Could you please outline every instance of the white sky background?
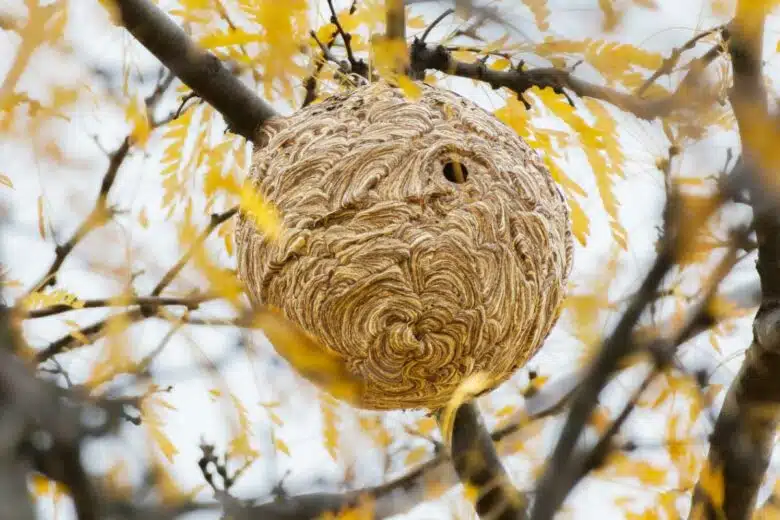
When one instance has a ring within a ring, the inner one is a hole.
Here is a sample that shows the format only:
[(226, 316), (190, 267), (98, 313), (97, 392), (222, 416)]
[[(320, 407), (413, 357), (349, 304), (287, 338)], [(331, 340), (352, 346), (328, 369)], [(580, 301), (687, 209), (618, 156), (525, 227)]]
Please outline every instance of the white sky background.
[[(337, 490), (345, 471), (341, 460), (335, 464), (323, 446), (317, 393), (290, 371), (258, 333), (252, 336), (258, 352), (251, 364), (245, 354), (234, 355), (220, 370), (221, 378), (190, 371), (185, 379), (170, 370), (200, 364), (199, 351), (215, 362), (231, 351), (241, 339), (240, 331), (199, 327), (182, 330), (152, 366), (160, 385), (173, 384), (173, 391), (163, 396), (177, 409), (165, 416), (165, 428), (179, 451), (172, 464), (184, 490), (204, 483), (197, 466), (201, 438), (213, 443), (223, 452), (231, 435), (226, 423), (226, 399), (214, 400), (208, 391), (223, 384), (243, 402), (253, 423), (253, 445), (262, 456), (233, 489), (240, 497), (263, 496), (291, 469), (284, 486), (291, 494), (321, 490)], [(13, 190), (0, 186), (0, 192), (9, 220), (2, 235), (2, 253), (11, 277), (28, 287), (44, 273), (54, 255), (53, 235), (62, 243), (92, 206), (107, 160), (90, 136), (97, 135), (104, 148), (115, 149), (127, 131), (122, 112), (104, 101), (96, 106), (87, 92), (79, 108), (67, 122), (49, 125), (44, 135), (57, 142), (72, 163), (69, 167), (40, 159), (40, 154), (22, 139), (0, 139), (0, 172), (12, 178)], [(88, 237), (70, 257), (59, 274), (60, 285), (84, 298), (109, 297), (122, 290), (122, 284), (98, 273), (91, 260), (121, 266), (131, 257), (134, 268), (146, 268), (135, 285), (143, 295), (181, 254), (174, 227), (158, 208), (161, 196), (159, 159), (162, 149), (158, 134), (146, 147), (146, 156), (137, 153), (123, 166), (109, 200), (129, 213)], [(664, 183), (654, 161), (665, 155), (669, 144), (658, 127), (621, 114), (619, 131), (629, 166), (616, 194), (622, 205), (621, 221), (629, 233), (629, 251), (621, 256), (619, 272), (610, 289), (613, 301), (629, 294), (654, 256), (653, 244), (664, 198)], [(134, 68), (156, 75), (155, 61), (121, 29), (112, 28), (95, 0), (72, 0), (67, 35), (75, 50), (71, 57), (40, 51), (18, 87), (34, 97), (48, 97), (48, 84), (87, 81), (101, 100), (104, 86), (88, 79), (85, 64), (120, 71), (125, 54)], [(707, 2), (658, 0), (659, 12), (633, 11), (613, 38), (667, 54), (697, 31), (722, 23), (708, 15)], [(614, 246), (589, 167), (575, 155), (567, 172), (592, 195), (584, 207), (592, 221), (588, 247), (576, 249), (573, 281), (587, 288), (601, 272)], [(644, 493), (628, 480), (614, 483), (590, 478), (570, 497), (571, 518), (621, 518), (612, 502), (616, 494), (638, 493), (637, 507), (654, 499), (653, 492)], [(704, 343), (685, 347), (691, 365), (713, 367), (723, 360), (714, 382), (728, 383), (739, 365), (742, 351), (750, 344), (750, 317), (742, 320), (732, 338), (721, 338), (722, 356)], [(567, 40), (597, 35), (602, 19), (595, 1), (550, 1), (554, 34)], [(529, 366), (553, 378), (573, 372), (581, 346), (567, 331), (568, 321), (564, 319)], [(371, 445), (354, 434), (356, 415), (343, 406), (343, 454), (356, 457), (356, 486), (374, 485), (383, 481), (380, 459)], [(131, 462), (145, 453), (144, 436), (129, 424), (122, 442), (103, 443), (89, 450), (89, 463), (104, 469), (121, 457)], [(680, 168), (686, 175), (708, 175), (723, 166), (726, 147), (735, 145), (734, 135), (716, 135), (698, 154), (687, 153)], [(97, 309), (29, 322), (26, 329), (33, 345), (45, 345), (68, 331), (63, 318), (89, 323), (105, 315)], [(529, 489), (533, 482), (527, 456), (540, 456), (551, 448), (555, 431), (550, 427), (544, 443), (536, 442), (536, 449), (505, 459), (518, 486)], [(479, 401), (483, 408), (496, 410), (507, 404), (523, 405), (517, 389), (528, 376), (523, 369), (511, 381)], [(168, 324), (150, 320), (133, 328), (132, 341), (140, 356), (153, 349), (168, 331)], [(453, 504), (462, 515), (470, 509), (452, 492), (443, 499), (417, 508), (404, 519), (450, 518)], [(523, 34), (512, 33), (512, 39), (539, 38), (532, 16), (519, 2), (507, 1), (500, 9)], [(646, 413), (631, 420), (626, 437), (661, 441), (664, 416), (649, 417)], [(86, 348), (62, 357), (62, 363), (77, 382), (85, 377), (98, 352)], [(475, 88), (467, 81), (453, 80), (449, 84), (490, 110), (501, 107), (489, 87)], [(17, 35), (0, 32), (0, 78), (19, 44)], [(402, 425), (422, 416), (421, 412), (376, 413), (403, 438)], [(778, 62), (773, 58), (780, 18), (774, 16), (767, 32), (767, 72)], [(204, 282), (189, 268), (171, 289), (188, 290)], [(38, 233), (36, 199), (43, 195), (48, 241), (42, 241)], [(282, 401), (277, 411), (285, 426), (275, 427), (259, 402)], [(22, 0), (0, 0), (0, 12), (24, 14)], [(278, 435), (291, 449), (291, 458), (274, 451), (272, 435)], [(218, 240), (210, 240), (210, 250), (232, 265)], [(419, 7), (429, 19), (443, 10), (445, 4)], [(609, 396), (617, 402), (626, 396), (621, 383), (615, 383)], [(134, 217), (145, 207), (150, 224), (145, 231)], [(405, 451), (400, 451), (393, 476), (403, 472)], [(425, 442), (408, 436), (400, 444), (415, 446)], [(746, 280), (754, 276), (751, 261), (745, 261)], [(161, 113), (177, 105), (170, 95)], [(51, 517), (51, 507), (43, 500), (44, 517)], [(10, 300), (20, 293), (10, 289), (5, 296)], [(175, 5), (170, 1), (159, 2), (165, 9)], [(58, 518), (68, 518), (67, 508), (61, 510)], [(656, 457), (651, 450), (640, 452), (642, 456)], [(216, 313), (220, 306), (203, 307)]]

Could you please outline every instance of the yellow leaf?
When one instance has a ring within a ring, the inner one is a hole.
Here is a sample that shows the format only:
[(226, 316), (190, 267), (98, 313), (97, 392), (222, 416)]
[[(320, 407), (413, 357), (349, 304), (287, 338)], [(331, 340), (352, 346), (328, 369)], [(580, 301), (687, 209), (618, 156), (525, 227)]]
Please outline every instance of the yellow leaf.
[(500, 71), (508, 69), (511, 65), (510, 59), (502, 58), (498, 58), (488, 65), (491, 69)]
[(46, 477), (40, 474), (33, 474), (31, 478), (32, 490), (33, 494), (38, 497), (48, 496), (53, 486), (51, 481)]
[(261, 329), (279, 354), (303, 377), (336, 398), (355, 404), (359, 402), (363, 394), (363, 382), (350, 372), (343, 358), (337, 354), (329, 351), (319, 343), (317, 339), (306, 333), (286, 318), (278, 310), (264, 309), (256, 314), (253, 322), (255, 327)]
[(323, 436), (326, 449), (334, 461), (337, 460), (339, 439), (338, 424), (338, 417), (336, 409), (337, 404), (327, 395), (321, 395), (320, 405), (323, 421)]
[(461, 382), (444, 408), (440, 413), (440, 427), (443, 439), (448, 446), (451, 444), (451, 437), (454, 425), (455, 415), (459, 407), (492, 386), (493, 382), (487, 373), (483, 372), (479, 372), (471, 375)]
[(467, 483), (464, 486), (463, 494), (464, 492), (464, 498), (471, 503), (475, 503), (479, 495), (479, 489), (477, 486)]
[(407, 51), (406, 44), (403, 40), (388, 39), (383, 36), (376, 36), (372, 38), (372, 60), (377, 70), (379, 76), (390, 80), (398, 76), (400, 71), (404, 71), (409, 62), (409, 55)]
[(268, 410), (268, 414), (273, 423), (278, 426), (282, 426), (283, 422), (281, 418), (274, 412), (272, 410)]
[(57, 289), (53, 290), (46, 290), (43, 292), (33, 292), (21, 299), (19, 304), (23, 310), (31, 310), (60, 305), (66, 306), (76, 309), (83, 308), (84, 302), (75, 295), (63, 289)]
[(455, 60), (467, 63), (473, 63), (477, 61), (478, 57), (477, 53), (473, 51), (463, 50), (456, 50), (452, 52), (452, 56)]
[(150, 134), (151, 128), (148, 120), (147, 113), (144, 103), (140, 100), (135, 100), (129, 104), (126, 110), (125, 117), (131, 127), (131, 131), (130, 135), (133, 142), (142, 145), (146, 143)]
[(404, 93), (407, 98), (414, 99), (418, 99), (422, 94), (422, 88), (416, 83), (407, 76), (406, 75), (402, 75), (397, 78), (398, 85)]
[(418, 446), (408, 452), (405, 458), (404, 465), (408, 466), (416, 464), (424, 460), (428, 453), (428, 450), (423, 446)]
[(230, 398), (238, 417), (238, 429), (237, 434), (229, 444), (229, 448), (231, 455), (242, 457), (247, 461), (251, 461), (255, 459), (259, 456), (259, 452), (252, 447), (250, 440), (252, 433), (248, 413), (243, 404), (237, 396), (231, 393)]
[(571, 213), (572, 223), (572, 232), (579, 243), (584, 246), (587, 245), (587, 237), (589, 234), (589, 220), (587, 216), (578, 201), (572, 197), (567, 197)]
[(498, 417), (501, 418), (506, 417), (514, 413), (516, 409), (516, 407), (512, 405), (506, 405), (498, 410), (495, 414), (497, 418)]
[(147, 396), (141, 402), (141, 406), (142, 424), (144, 424), (150, 436), (156, 445), (169, 462), (172, 462), (176, 454), (178, 454), (178, 450), (165, 433), (163, 429), (164, 423), (157, 408), (161, 401), (159, 398)]
[(274, 444), (277, 449), (278, 450), (285, 454), (285, 455), (290, 456), (290, 452), (288, 447), (284, 441), (280, 438), (276, 437), (274, 441)]
[(244, 458), (246, 460), (253, 460), (259, 456), (259, 452), (252, 447), (248, 433), (242, 432), (231, 440), (229, 444), (229, 451), (232, 456)]
[(138, 218), (139, 223), (144, 229), (148, 229), (149, 222), (148, 219), (146, 212), (146, 208), (144, 206), (139, 213)]
[(45, 240), (46, 238), (46, 234), (44, 218), (43, 197), (38, 195), (37, 202), (38, 228), (38, 230), (41, 238)]
[(232, 45), (242, 45), (259, 42), (263, 40), (263, 33), (249, 33), (240, 29), (232, 29), (227, 32), (214, 32), (200, 38), (199, 42), (202, 47), (206, 49), (215, 49)]
[(723, 473), (721, 468), (711, 468), (707, 462), (699, 475), (699, 482), (702, 490), (709, 498), (712, 505), (716, 511), (722, 511), (725, 496), (724, 487), (724, 480)]
[(7, 176), (8, 175), (0, 174), (0, 184), (4, 185), (10, 188), (13, 188), (13, 185), (11, 179)]
[(132, 358), (131, 349), (126, 336), (126, 330), (132, 324), (125, 315), (119, 314), (110, 317), (105, 327), (106, 344), (97, 363), (93, 366), (91, 372), (84, 385), (91, 389), (95, 389), (112, 380), (120, 374), (133, 374), (139, 366)]
[(241, 193), (241, 200), (240, 204), (242, 211), (248, 214), (254, 221), (258, 229), (271, 239), (273, 240), (279, 237), (282, 227), (280, 218), (274, 207), (266, 202), (249, 183), (245, 183)]
[(608, 458), (604, 467), (598, 471), (612, 477), (625, 478), (636, 478), (643, 484), (649, 486), (661, 486), (667, 481), (667, 469), (655, 466), (647, 461), (630, 459), (626, 454), (618, 452), (613, 452)]
[(608, 32), (615, 29), (620, 21), (622, 14), (617, 11), (613, 5), (613, 0), (599, 0), (599, 6), (604, 17), (602, 27), (603, 30)]
[(415, 16), (413, 17), (407, 17), (407, 27), (414, 29), (422, 29), (426, 27), (426, 24), (423, 16)]
[(550, 15), (550, 10), (547, 5), (547, 0), (522, 0), (523, 2), (528, 8), (534, 16), (535, 22), (540, 31), (547, 31), (549, 28), (548, 20)]
[(436, 421), (431, 417), (424, 417), (417, 421), (416, 426), (418, 432), (423, 435), (427, 435), (431, 433), (436, 427)]

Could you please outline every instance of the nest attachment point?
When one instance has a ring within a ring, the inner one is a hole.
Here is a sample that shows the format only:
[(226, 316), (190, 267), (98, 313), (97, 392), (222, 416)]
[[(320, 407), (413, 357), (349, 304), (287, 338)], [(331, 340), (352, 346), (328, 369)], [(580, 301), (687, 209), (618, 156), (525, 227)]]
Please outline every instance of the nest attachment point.
[(495, 388), (536, 353), (558, 318), (572, 262), (572, 239), (567, 202), (538, 155), (512, 130), (479, 106), (452, 92), (423, 84), (421, 97), (409, 100), (400, 90), (382, 81), (331, 98), (264, 126), (248, 180), (281, 213), (285, 229), (273, 243), (253, 226), (252, 219), (240, 218), (237, 226), (238, 268), (253, 304), (277, 306), (290, 320), (319, 340), (322, 347), (342, 358), (350, 372), (364, 381), (361, 406), (372, 409), (438, 408), (444, 405), (465, 378), (479, 372), (486, 373)]

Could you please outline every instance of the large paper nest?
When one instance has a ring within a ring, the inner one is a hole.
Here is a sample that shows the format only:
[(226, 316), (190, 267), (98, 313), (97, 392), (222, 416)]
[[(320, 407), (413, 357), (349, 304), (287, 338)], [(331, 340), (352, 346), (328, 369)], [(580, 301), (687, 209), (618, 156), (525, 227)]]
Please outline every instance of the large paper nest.
[(568, 206), (541, 159), (515, 132), (475, 104), (451, 92), (423, 85), (419, 99), (408, 99), (401, 90), (380, 81), (331, 98), (266, 125), (253, 161), (249, 182), (283, 215), (284, 231), (272, 242), (249, 219), (241, 217), (237, 226), (238, 268), (253, 304), (279, 307), (286, 317), (317, 339), (323, 348), (343, 359), (348, 371), (364, 381), (360, 406), (373, 409), (438, 408), (446, 403), (463, 379), (479, 372), (488, 377), (490, 389), (507, 379), (537, 351), (559, 316), (572, 261), (572, 243)]

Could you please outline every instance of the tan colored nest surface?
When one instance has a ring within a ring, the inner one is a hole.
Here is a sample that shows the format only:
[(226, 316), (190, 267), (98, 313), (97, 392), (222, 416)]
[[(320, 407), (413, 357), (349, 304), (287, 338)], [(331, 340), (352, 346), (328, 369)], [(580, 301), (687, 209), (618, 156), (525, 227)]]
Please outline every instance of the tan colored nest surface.
[(286, 316), (344, 359), (349, 371), (366, 381), (361, 405), (372, 409), (435, 408), (444, 405), (462, 380), (475, 372), (487, 372), (495, 386), (507, 379), (537, 351), (559, 316), (572, 261), (572, 245), (568, 206), (539, 157), (516, 133), (475, 104), (451, 92), (426, 86), (420, 99), (406, 99), (401, 91), (380, 82), (337, 96), (276, 121), (264, 130), (267, 145), (255, 151), (250, 181), (281, 212), (286, 228), (278, 241), (270, 244), (248, 219), (240, 218), (237, 230), (239, 272), (254, 303), (278, 306)]

